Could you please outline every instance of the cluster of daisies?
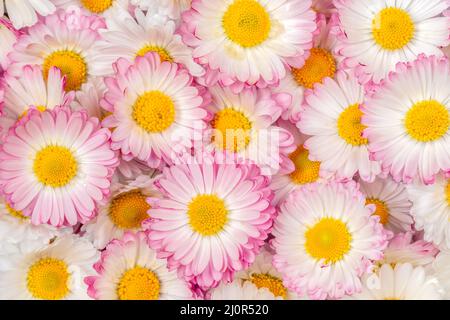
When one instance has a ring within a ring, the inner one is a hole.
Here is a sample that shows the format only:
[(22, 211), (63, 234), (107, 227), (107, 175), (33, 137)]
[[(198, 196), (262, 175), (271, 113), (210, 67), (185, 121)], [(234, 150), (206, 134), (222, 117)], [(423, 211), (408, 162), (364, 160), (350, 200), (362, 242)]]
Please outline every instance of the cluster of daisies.
[(0, 299), (450, 299), (450, 0), (0, 0)]

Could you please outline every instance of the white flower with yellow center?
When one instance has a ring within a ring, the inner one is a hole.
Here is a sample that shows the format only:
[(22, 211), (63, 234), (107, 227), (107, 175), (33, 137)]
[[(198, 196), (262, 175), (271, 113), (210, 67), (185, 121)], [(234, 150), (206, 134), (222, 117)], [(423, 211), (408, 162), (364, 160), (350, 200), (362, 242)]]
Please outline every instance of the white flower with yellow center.
[(346, 294), (350, 295), (361, 290), (360, 277), (371, 269), (372, 261), (377, 260), (383, 257), (382, 250), (386, 247), (388, 235), (371, 210), (365, 203), (365, 198), (357, 189), (357, 185), (352, 182), (345, 184), (333, 183), (326, 184), (317, 184), (294, 191), (281, 206), (279, 214), (275, 221), (273, 233), (274, 237), (272, 244), (276, 252), (273, 259), (274, 265), (283, 276), (284, 284), (290, 289), (296, 291), (299, 296), (306, 294), (313, 299), (339, 298)]
[(142, 232), (135, 233), (126, 232), (121, 240), (113, 240), (102, 253), (101, 258), (96, 264), (95, 268), (98, 274), (93, 276), (86, 277), (85, 282), (89, 285), (88, 292), (92, 298), (102, 300), (187, 300), (191, 299), (193, 295), (187, 282), (178, 278), (176, 271), (169, 271), (165, 260), (157, 258), (156, 252), (149, 247), (147, 241), (147, 236)]
[(103, 15), (101, 16), (111, 17), (118, 13), (116, 10), (124, 9), (128, 9), (130, 1), (128, 0), (52, 0), (55, 5), (59, 8), (69, 9), (70, 8), (76, 8), (78, 7), (83, 9), (90, 14)]
[(208, 293), (210, 300), (280, 300), (282, 299), (281, 295), (276, 297), (268, 288), (259, 288), (254, 284), (248, 281), (234, 280), (233, 282), (226, 284), (222, 284), (218, 287), (212, 290)]
[(431, 185), (425, 185), (419, 182), (413, 184), (408, 187), (410, 198), (413, 203), (411, 213), (415, 220), (415, 229), (424, 231), (424, 239), (444, 248), (450, 249), (450, 179), (440, 175), (436, 179), (435, 183)]
[(426, 0), (400, 1), (388, 0), (384, 1), (374, 0), (347, 0), (345, 1), (336, 1), (336, 5), (340, 18), (342, 30), (345, 34), (344, 39), (344, 45), (341, 51), (343, 55), (363, 66), (363, 72), (370, 75), (376, 83), (387, 76), (390, 71), (394, 71), (397, 62), (406, 62), (415, 60), (419, 54), (443, 56), (440, 47), (449, 45), (450, 20), (441, 14), (450, 6), (447, 0)]
[(0, 18), (4, 15), (6, 7), (7, 14), (16, 29), (27, 27), (34, 25), (38, 20), (38, 15), (45, 16), (53, 13), (56, 9), (55, 5), (53, 4), (51, 0), (41, 0), (37, 1), (33, 0), (0, 0)]
[(109, 200), (106, 204), (99, 207), (99, 212), (98, 216), (82, 227), (82, 231), (86, 231), (85, 236), (93, 242), (95, 247), (102, 250), (113, 239), (121, 239), (125, 231), (137, 231), (141, 230), (141, 224), (144, 220), (149, 218), (148, 211), (151, 207), (147, 200), (148, 197), (156, 197), (158, 192), (153, 185), (154, 179), (158, 176), (155, 170), (152, 175), (144, 175), (138, 176), (135, 180), (124, 184), (119, 182), (112, 186), (113, 191)]
[(408, 193), (404, 185), (394, 182), (390, 177), (384, 178), (386, 179), (377, 178), (371, 183), (360, 181), (360, 188), (366, 199), (366, 203), (374, 205), (376, 208), (374, 214), (380, 216), (380, 222), (388, 229), (395, 232), (400, 232), (411, 231), (414, 221), (410, 213), (412, 203), (408, 200)]
[(71, 300), (88, 299), (87, 288), (83, 281), (85, 276), (93, 273), (92, 265), (98, 258), (99, 254), (88, 240), (72, 235), (68, 235), (56, 240), (47, 246), (44, 246), (38, 249), (21, 252), (17, 249), (16, 254), (12, 254), (6, 257), (0, 257), (0, 260), (4, 259), (8, 260), (8, 268), (0, 273), (0, 299), (13, 300), (27, 300), (31, 299), (46, 300)]

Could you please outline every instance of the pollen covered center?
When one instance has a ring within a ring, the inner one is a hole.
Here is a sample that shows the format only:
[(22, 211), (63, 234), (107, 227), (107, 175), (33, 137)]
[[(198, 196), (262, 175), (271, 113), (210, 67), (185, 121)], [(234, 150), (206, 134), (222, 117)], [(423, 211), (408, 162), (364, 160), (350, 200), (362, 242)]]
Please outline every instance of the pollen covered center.
[(145, 219), (149, 218), (148, 211), (150, 207), (146, 200), (147, 197), (139, 190), (133, 190), (131, 191), (125, 192), (118, 195), (112, 199), (109, 210), (109, 214), (111, 219), (116, 226), (122, 229), (136, 229), (140, 228), (142, 223)]
[(81, 4), (88, 10), (93, 13), (99, 14), (102, 13), (108, 9), (113, 5), (113, 0), (81, 0)]
[[(450, 178), (447, 182), (446, 189), (445, 191), (446, 195), (447, 204), (450, 208)], [(450, 220), (450, 217), (449, 218)]]
[(227, 37), (233, 42), (245, 48), (256, 47), (268, 39), (271, 28), (271, 22), (269, 14), (266, 10), (258, 1), (252, 0), (235, 0), (227, 9), (222, 19), (222, 26)]
[(324, 49), (320, 48), (311, 49), (309, 58), (305, 62), (304, 66), (299, 69), (293, 68), (292, 73), (295, 80), (299, 85), (305, 88), (312, 89), (316, 83), (322, 83), (323, 79), (327, 77), (334, 78), (336, 71), (336, 63), (334, 58), (331, 53)]
[(204, 236), (211, 236), (219, 233), (224, 227), (228, 220), (228, 213), (224, 201), (215, 195), (207, 194), (197, 195), (190, 203), (189, 202), (187, 216), (188, 214), (189, 222), (193, 230)]
[(409, 43), (414, 36), (415, 30), (415, 25), (410, 15), (403, 9), (393, 7), (389, 7), (380, 11), (375, 17), (372, 22), (372, 33), (376, 43), (385, 49), (393, 51), (396, 50), (401, 49)]
[(136, 58), (138, 56), (142, 57), (146, 55), (146, 54), (150, 52), (154, 52), (158, 54), (162, 62), (164, 61), (173, 62), (174, 60), (166, 49), (162, 47), (153, 45), (146, 45), (140, 49), (136, 54)]
[(144, 267), (137, 266), (126, 271), (122, 276), (117, 286), (117, 293), (119, 300), (156, 300), (159, 298), (161, 286), (158, 278), (154, 272)]
[(293, 162), (295, 166), (295, 171), (290, 173), (290, 177), (294, 183), (299, 184), (303, 184), (312, 183), (317, 181), (319, 177), (320, 167), (320, 162), (316, 161), (311, 161), (309, 158), (309, 151), (302, 146), (299, 146), (294, 152), (289, 155), (289, 157)]
[(271, 292), (277, 297), (279, 296), (283, 298), (284, 299), (286, 299), (287, 295), (287, 290), (284, 286), (282, 280), (278, 278), (268, 274), (256, 274), (256, 273), (251, 275), (251, 282), (258, 288), (266, 288)]
[(373, 204), (376, 206), (376, 210), (374, 214), (379, 216), (380, 218), (380, 222), (384, 225), (388, 224), (389, 218), (389, 209), (386, 204), (385, 202), (375, 198), (367, 198), (366, 201), (366, 205), (369, 204)]
[(343, 139), (349, 144), (355, 146), (359, 146), (368, 144), (368, 140), (362, 136), (363, 131), (367, 128), (361, 124), (361, 119), (363, 115), (362, 111), (359, 108), (359, 104), (354, 104), (345, 109), (340, 115), (337, 122), (338, 132), (339, 136)]
[(29, 268), (27, 276), (27, 286), (28, 290), (34, 298), (49, 300), (58, 300), (64, 298), (69, 293), (68, 282), (70, 275), (66, 264), (64, 261), (52, 258), (42, 258), (36, 262)]
[(132, 116), (135, 122), (142, 128), (149, 133), (161, 133), (170, 127), (173, 123), (175, 119), (175, 107), (174, 103), (170, 97), (160, 91), (148, 91), (138, 97), (138, 98), (133, 106)]
[(323, 218), (305, 232), (305, 250), (310, 256), (316, 259), (324, 259), (326, 263), (335, 263), (343, 259), (345, 255), (350, 251), (352, 238), (345, 223), (337, 219), (331, 218)]
[(250, 141), (250, 132), (252, 125), (250, 121), (243, 112), (230, 108), (225, 108), (217, 113), (212, 121), (212, 126), (215, 130), (214, 131), (213, 140), (220, 149), (226, 149), (233, 152), (237, 152), (246, 148)]
[(82, 84), (86, 82), (87, 78), (87, 65), (84, 59), (80, 54), (70, 50), (59, 50), (52, 53), (45, 58), (43, 65), (43, 69), (44, 79), (48, 79), (48, 74), (51, 67), (56, 67), (61, 70), (62, 74), (66, 76), (66, 85), (65, 87), (66, 91), (78, 90), (81, 88)]

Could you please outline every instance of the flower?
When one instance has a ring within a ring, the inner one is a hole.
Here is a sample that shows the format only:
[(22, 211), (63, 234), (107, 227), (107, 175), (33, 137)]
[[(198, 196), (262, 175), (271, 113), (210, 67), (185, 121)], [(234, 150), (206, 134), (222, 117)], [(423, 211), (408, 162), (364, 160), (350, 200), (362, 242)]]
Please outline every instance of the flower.
[(342, 37), (343, 43), (341, 53), (348, 58), (348, 65), (353, 66), (361, 66), (359, 72), (361, 76), (378, 83), (395, 69), (396, 64), (400, 62), (410, 62), (415, 60), (419, 54), (443, 56), (440, 47), (450, 45), (450, 20), (440, 15), (450, 6), (447, 0), (435, 0), (404, 2), (398, 2), (371, 0), (336, 0), (335, 4), (338, 10), (342, 31)]
[(351, 295), (361, 290), (361, 284), (360, 277), (371, 269), (374, 260), (382, 259), (384, 250), (388, 242), (388, 234), (383, 229), (378, 218), (374, 216), (370, 206), (366, 206), (364, 197), (357, 189), (357, 185), (352, 182), (341, 184), (332, 182), (328, 184), (316, 184), (293, 191), (288, 198), (281, 206), (279, 214), (274, 224), (272, 245), (276, 251), (273, 260), (274, 265), (283, 276), (284, 284), (290, 289), (296, 291), (298, 295), (303, 296), (306, 292), (309, 297), (314, 299), (339, 298), (346, 294)]
[(185, 281), (178, 278), (176, 272), (167, 270), (167, 262), (163, 259), (158, 259), (155, 252), (148, 246), (147, 237), (143, 232), (134, 233), (130, 232), (126, 232), (121, 240), (113, 240), (102, 253), (99, 261), (95, 263), (94, 267), (97, 274), (93, 276), (89, 276), (85, 278), (85, 282), (88, 286), (88, 293), (93, 299), (108, 300), (171, 300), (175, 299), (180, 300), (192, 299), (192, 293), (188, 285)]
[(255, 165), (203, 163), (192, 162), (165, 168), (162, 176), (156, 183), (163, 195), (162, 199), (155, 199), (149, 212), (151, 218), (143, 223), (149, 233), (149, 245), (157, 251), (159, 256), (168, 258), (169, 270), (178, 270), (178, 274), (204, 290), (217, 286), (222, 281), (231, 281), (235, 271), (243, 270), (251, 264), (271, 229), (273, 216), (276, 210), (270, 205), (272, 193), (268, 187), (268, 179), (260, 175), (260, 171)]
[(65, 107), (42, 111), (32, 110), (14, 127), (10, 131), (5, 139), (0, 151), (0, 183), (8, 204), (16, 211), (22, 211), (23, 215), (30, 216), (33, 224), (49, 223), (54, 226), (74, 225), (78, 222), (87, 222), (94, 216), (98, 202), (102, 201), (108, 196), (111, 176), (118, 163), (117, 157), (110, 147), (110, 131), (100, 126), (97, 118), (88, 118), (86, 112), (72, 111)]
[(414, 183), (408, 187), (408, 191), (413, 202), (411, 213), (415, 220), (415, 228), (418, 230), (424, 230), (424, 239), (434, 243), (439, 246), (450, 248), (450, 179), (446, 178), (442, 175), (438, 175), (433, 185), (425, 185), (419, 182)]
[(393, 267), (389, 264), (383, 264), (378, 273), (365, 276), (363, 280), (364, 285), (361, 293), (355, 294), (352, 298), (359, 300), (438, 300), (442, 299), (439, 286), (437, 281), (434, 277), (427, 275), (425, 269), (421, 267), (414, 267), (410, 264), (398, 264)]
[(381, 171), (379, 162), (369, 159), (368, 141), (362, 134), (365, 128), (361, 122), (362, 113), (359, 106), (366, 102), (364, 88), (358, 83), (356, 79), (345, 72), (339, 72), (336, 76), (336, 80), (325, 78), (322, 84), (316, 84), (313, 92), (306, 97), (306, 105), (297, 126), (303, 134), (311, 136), (304, 144), (309, 153), (309, 158), (314, 161), (320, 161), (322, 170), (336, 175), (337, 179), (341, 180), (352, 179), (357, 172), (364, 181), (373, 181)]
[(193, 56), (201, 61), (207, 70), (203, 81), (208, 87), (214, 85), (218, 82), (223, 85), (233, 85), (233, 91), (237, 92), (247, 85), (255, 85), (262, 87), (269, 85), (276, 85), (285, 75), (287, 66), (300, 67), (304, 62), (303, 56), (306, 50), (311, 49), (313, 33), (316, 28), (314, 20), (315, 15), (311, 8), (311, 1), (293, 0), (274, 0), (270, 1), (254, 0), (193, 0), (191, 8), (182, 15), (183, 23), (180, 28), (184, 42), (194, 48)]
[(227, 284), (222, 284), (218, 287), (211, 290), (210, 294), (210, 300), (281, 300), (283, 297), (276, 297), (266, 288), (259, 288), (255, 285), (248, 281), (236, 280), (232, 282)]
[(114, 128), (112, 135), (112, 147), (116, 150), (121, 150), (124, 160), (130, 160), (134, 158), (147, 162), (150, 167), (157, 168), (164, 162), (172, 163), (178, 154), (183, 152), (192, 147), (192, 140), (196, 138), (195, 132), (203, 130), (206, 125), (203, 120), (208, 116), (202, 105), (204, 101), (199, 90), (192, 83), (192, 79), (185, 69), (180, 69), (177, 64), (166, 61), (161, 61), (158, 54), (151, 52), (142, 57), (137, 57), (133, 64), (122, 58), (114, 64), (115, 76), (106, 78), (105, 82), (108, 88), (100, 105), (106, 110), (113, 113), (102, 122), (107, 128)]
[(450, 94), (450, 89), (448, 85), (450, 77), (450, 63), (446, 58), (426, 57), (422, 56), (412, 63), (398, 64), (396, 73), (392, 73), (385, 83), (362, 108), (363, 115), (362, 122), (366, 128), (363, 135), (369, 139), (369, 149), (374, 159), (381, 160), (383, 172), (388, 172), (393, 176), (394, 180), (409, 183), (417, 176), (423, 183), (433, 183), (436, 175), (441, 171), (450, 173), (450, 103), (448, 98)]
[(176, 20), (180, 18), (182, 12), (190, 8), (191, 4), (191, 0), (159, 0), (158, 2), (154, 1), (142, 0), (131, 0), (131, 3), (136, 6), (137, 6), (143, 10), (147, 10), (149, 12), (153, 15), (156, 13), (161, 16), (165, 16), (171, 19), (175, 19)]
[(31, 0), (23, 0), (19, 1), (11, 0), (0, 0), (0, 17), (4, 16), (4, 6), (6, 7), (7, 13), (12, 23), (16, 29), (27, 27), (34, 25), (38, 20), (38, 15), (45, 16), (53, 13), (56, 9), (55, 5), (49, 0), (40, 0), (39, 2)]
[(112, 17), (117, 14), (117, 10), (124, 9), (129, 9), (129, 0), (52, 0), (55, 5), (59, 8), (69, 9), (76, 8), (76, 10), (80, 10), (77, 8), (83, 8), (83, 14), (90, 15), (101, 15), (107, 17)]
[(444, 295), (446, 299), (450, 299), (450, 268), (448, 267), (450, 264), (450, 252), (446, 251), (441, 251), (437, 256), (432, 265), (434, 271), (436, 276), (444, 290)]
[(73, 300), (88, 299), (87, 293), (87, 289), (82, 280), (86, 275), (92, 273), (92, 265), (98, 258), (98, 251), (94, 249), (91, 243), (85, 239), (72, 235), (68, 235), (57, 239), (49, 245), (33, 250), (22, 252), (17, 249), (16, 253), (5, 257), (0, 256), (0, 260), (7, 259), (10, 266), (6, 270), (2, 270), (0, 278), (0, 299), (41, 300)]
[(111, 187), (112, 193), (110, 198), (106, 204), (99, 206), (99, 215), (82, 227), (82, 231), (86, 231), (85, 236), (92, 241), (95, 247), (102, 250), (112, 239), (121, 239), (123, 235), (126, 231), (137, 231), (141, 230), (141, 224), (144, 220), (149, 218), (147, 211), (152, 207), (147, 202), (147, 197), (155, 197), (158, 193), (153, 185), (154, 181), (157, 176), (157, 172), (155, 171), (149, 175), (140, 175), (133, 181), (123, 183), (117, 182)]
[(373, 204), (376, 208), (374, 213), (380, 217), (380, 222), (388, 229), (395, 232), (400, 232), (411, 231), (414, 221), (410, 213), (412, 203), (408, 198), (408, 193), (404, 185), (395, 182), (389, 177), (384, 178), (386, 179), (377, 178), (371, 183), (360, 181), (360, 188), (366, 199), (366, 204)]
[[(0, 71), (7, 69), (9, 62), (8, 55), (13, 49), (15, 43), (16, 43), (17, 39), (21, 34), (21, 32), (15, 29), (7, 18), (3, 17), (0, 12), (0, 37), (2, 40), (2, 44), (0, 47)], [(0, 6), (1, 8), (1, 3)]]

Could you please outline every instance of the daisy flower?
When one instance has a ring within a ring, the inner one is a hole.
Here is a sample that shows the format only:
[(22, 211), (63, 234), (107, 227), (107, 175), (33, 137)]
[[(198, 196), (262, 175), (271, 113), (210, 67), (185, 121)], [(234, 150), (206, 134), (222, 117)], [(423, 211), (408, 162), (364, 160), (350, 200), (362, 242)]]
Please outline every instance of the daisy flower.
[[(66, 91), (79, 90), (84, 83), (88, 82), (91, 77), (91, 71), (92, 67), (96, 62), (97, 57), (93, 55), (92, 47), (100, 37), (98, 33), (99, 23), (97, 19), (79, 13), (67, 12), (60, 10), (54, 14), (43, 18), (42, 21), (29, 28), (27, 34), (19, 38), (10, 57), (12, 62), (7, 71), (20, 78), (24, 65), (39, 65), (46, 79), (51, 68), (55, 67), (59, 68), (66, 77)], [(79, 23), (68, 23), (74, 19)]]
[(86, 286), (83, 282), (83, 278), (87, 275), (93, 272), (92, 265), (98, 258), (98, 252), (88, 240), (72, 235), (67, 235), (54, 241), (50, 244), (38, 249), (21, 252), (17, 248), (16, 253), (0, 259), (8, 259), (10, 266), (8, 270), (2, 270), (0, 277), (0, 299), (11, 300), (73, 300), (88, 299)]
[(416, 182), (408, 187), (408, 192), (413, 203), (411, 213), (415, 220), (415, 229), (424, 231), (424, 240), (432, 242), (439, 246), (443, 246), (450, 249), (450, 179), (446, 178), (442, 175), (438, 175), (434, 184), (430, 185), (425, 185), (419, 182)]
[(24, 27), (28, 27), (34, 25), (38, 20), (38, 15), (45, 16), (53, 13), (56, 9), (55, 5), (53, 4), (51, 0), (41, 0), (37, 1), (33, 0), (0, 0), (0, 17), (4, 16), (4, 12), (5, 6), (9, 18), (16, 29), (20, 29)]
[(149, 218), (147, 211), (150, 209), (150, 204), (145, 200), (149, 197), (155, 197), (158, 193), (153, 184), (158, 172), (154, 171), (152, 175), (146, 175), (138, 176), (135, 180), (124, 184), (119, 182), (113, 183), (111, 188), (112, 192), (111, 197), (107, 203), (99, 206), (99, 210), (98, 216), (82, 227), (81, 231), (86, 231), (85, 236), (92, 241), (95, 247), (102, 250), (113, 238), (120, 239), (126, 231), (137, 231), (141, 230), (141, 224), (144, 220)]
[(449, 269), (450, 261), (450, 252), (446, 251), (441, 251), (434, 261), (432, 266), (436, 276), (444, 290), (445, 297), (450, 300), (450, 267)]
[(261, 87), (269, 85), (275, 85), (286, 75), (286, 67), (291, 66), (300, 67), (304, 62), (303, 56), (306, 50), (311, 49), (313, 33), (316, 28), (315, 15), (311, 8), (311, 1), (295, 0), (193, 0), (191, 9), (182, 15), (183, 23), (180, 28), (184, 42), (194, 48), (193, 55), (208, 69), (203, 81), (208, 87), (215, 84), (219, 81), (221, 85), (232, 85), (235, 92), (240, 90), (247, 85), (257, 85)]
[(4, 138), (10, 128), (32, 108), (42, 111), (60, 106), (68, 106), (74, 98), (73, 93), (66, 93), (64, 89), (67, 77), (63, 77), (60, 70), (55, 67), (49, 69), (47, 77), (45, 78), (39, 66), (32, 66), (28, 65), (22, 68), (24, 69), (19, 77), (15, 77), (7, 72), (2, 80), (4, 93), (4, 105), (0, 119), (0, 136)]
[(13, 51), (13, 47), (21, 33), (12, 26), (11, 22), (0, 14), (0, 39), (2, 39), (2, 44), (0, 47), (0, 73), (2, 70), (6, 70), (9, 63), (8, 54)]
[(361, 123), (361, 118), (363, 114), (360, 109), (360, 105), (366, 102), (364, 88), (358, 83), (356, 79), (345, 72), (339, 72), (336, 76), (336, 80), (325, 78), (322, 84), (316, 84), (313, 92), (306, 97), (306, 105), (297, 126), (303, 134), (312, 136), (305, 143), (305, 148), (309, 150), (310, 160), (321, 161), (321, 168), (325, 171), (336, 175), (336, 179), (352, 179), (357, 173), (365, 181), (373, 181), (381, 171), (379, 162), (369, 159), (368, 141), (362, 134), (365, 128)]
[(138, 56), (145, 56), (146, 53), (151, 52), (158, 53), (161, 61), (166, 61), (178, 63), (186, 67), (192, 76), (201, 76), (204, 72), (203, 68), (195, 62), (192, 57), (192, 49), (187, 46), (183, 43), (180, 35), (175, 34), (175, 24), (172, 20), (160, 26), (154, 26), (152, 23), (152, 16), (146, 15), (140, 10), (135, 11), (136, 19), (127, 13), (123, 13), (112, 18), (106, 20), (108, 28), (100, 33), (104, 39), (98, 42), (95, 47), (96, 56), (98, 60), (93, 66), (92, 73), (98, 76), (112, 75), (113, 71), (112, 65), (120, 58), (124, 58), (132, 61)]
[(408, 193), (404, 185), (394, 182), (390, 177), (384, 178), (386, 179), (377, 178), (371, 183), (360, 181), (360, 188), (366, 199), (366, 204), (371, 204), (376, 206), (375, 215), (380, 216), (380, 221), (384, 226), (386, 228), (394, 232), (400, 232), (411, 231), (414, 221), (410, 213), (412, 203), (408, 200)]
[(117, 14), (117, 10), (124, 9), (129, 9), (129, 0), (52, 0), (55, 5), (59, 8), (69, 9), (72, 8), (82, 8), (86, 14), (95, 15), (101, 15), (107, 17), (111, 17)]
[(398, 264), (393, 267), (389, 264), (384, 264), (377, 273), (363, 277), (363, 289), (361, 293), (355, 294), (352, 298), (358, 300), (441, 300), (442, 298), (439, 285), (436, 278), (427, 275), (424, 268), (420, 267), (414, 267), (410, 264)]
[(33, 224), (49, 223), (54, 226), (74, 225), (78, 222), (86, 222), (94, 216), (98, 201), (102, 201), (108, 196), (111, 176), (118, 163), (116, 155), (110, 148), (110, 131), (100, 127), (98, 119), (94, 118), (88, 118), (86, 112), (73, 111), (63, 107), (41, 112), (32, 109), (8, 134), (0, 151), (0, 185), (9, 205), (15, 210), (22, 211), (25, 216), (30, 216)]
[[(192, 147), (192, 140), (196, 138), (195, 132), (202, 130), (206, 127), (204, 120), (208, 115), (202, 105), (204, 101), (199, 91), (192, 83), (192, 78), (185, 69), (180, 69), (177, 64), (166, 61), (161, 61), (158, 53), (150, 52), (143, 57), (137, 57), (133, 63), (121, 58), (114, 64), (115, 76), (106, 78), (105, 82), (108, 88), (104, 98), (101, 102), (102, 107), (113, 114), (102, 121), (106, 127), (114, 128), (112, 135), (112, 148), (121, 151), (125, 160), (130, 160), (134, 158), (147, 162), (149, 166), (156, 168), (160, 166), (163, 161), (171, 163), (177, 155)], [(197, 138), (201, 139), (201, 134)]]
[(222, 284), (218, 287), (213, 289), (209, 292), (209, 300), (280, 300), (283, 298), (279, 296), (275, 297), (274, 295), (269, 289), (265, 288), (259, 288), (254, 284), (248, 281), (236, 280), (232, 282), (227, 284)]
[(143, 162), (135, 159), (128, 161), (120, 159), (120, 163), (115, 172), (113, 176), (113, 181), (132, 181), (137, 177), (142, 175), (146, 175), (153, 176), (155, 173), (155, 169), (149, 167)]
[(268, 187), (268, 179), (260, 174), (259, 168), (253, 165), (208, 163), (200, 163), (182, 164), (165, 168), (162, 176), (156, 183), (163, 195), (162, 199), (156, 200), (149, 211), (150, 219), (143, 223), (149, 231), (149, 244), (162, 256), (167, 257), (170, 270), (177, 269), (179, 275), (203, 289), (207, 289), (217, 286), (222, 280), (231, 281), (235, 271), (243, 270), (251, 264), (270, 231), (275, 210), (271, 205), (272, 193)]
[(366, 206), (364, 197), (357, 189), (356, 183), (350, 182), (346, 184), (333, 183), (325, 184), (317, 184), (294, 191), (281, 206), (279, 214), (275, 222), (273, 232), (274, 237), (272, 244), (276, 252), (274, 256), (274, 266), (282, 273), (285, 285), (290, 289), (296, 291), (298, 295), (303, 296), (306, 292), (311, 299), (339, 298), (346, 294), (350, 295), (361, 290), (360, 277), (371, 269), (373, 260), (377, 260), (383, 257), (383, 250), (388, 242), (388, 235), (383, 229), (378, 218), (374, 216), (370, 206)]
[(297, 299), (296, 293), (286, 288), (283, 283), (282, 275), (275, 268), (272, 262), (273, 256), (267, 249), (263, 248), (250, 267), (240, 272), (236, 273), (234, 282), (240, 280), (253, 283), (258, 289), (266, 288), (276, 297), (281, 297), (284, 299), (290, 300)]
[(134, 233), (130, 232), (126, 232), (121, 240), (113, 240), (102, 253), (100, 259), (94, 266), (97, 275), (85, 277), (85, 282), (88, 286), (88, 293), (93, 299), (108, 300), (186, 300), (192, 298), (192, 293), (187, 282), (178, 278), (176, 271), (168, 271), (166, 261), (162, 259), (158, 259), (156, 253), (148, 246), (147, 237), (143, 232)]
[(388, 172), (393, 176), (394, 180), (409, 183), (417, 176), (423, 183), (433, 183), (436, 175), (441, 171), (450, 173), (450, 85), (450, 62), (447, 58), (426, 57), (422, 56), (417, 60), (411, 63), (397, 65), (397, 73), (392, 73), (385, 83), (362, 108), (363, 115), (362, 122), (365, 128), (364, 136), (368, 138), (370, 151), (374, 159), (381, 161), (384, 172)]
[(276, 120), (280, 117), (282, 110), (286, 105), (267, 89), (245, 89), (236, 95), (231, 89), (215, 86), (208, 89), (213, 101), (207, 106), (212, 115), (210, 134), (206, 136), (207, 149), (213, 149), (221, 151), (226, 151), (235, 156), (239, 161), (246, 160), (257, 164), (266, 171), (274, 173), (280, 170), (280, 165), (287, 159), (287, 155), (294, 150), (293, 140), (292, 136), (287, 130), (275, 125)]
[(343, 44), (341, 53), (348, 58), (350, 65), (363, 65), (362, 72), (367, 75), (376, 83), (387, 76), (389, 72), (394, 70), (397, 63), (415, 60), (419, 54), (443, 56), (440, 47), (449, 45), (450, 20), (440, 15), (450, 6), (447, 0), (390, 1), (366, 0), (337, 0), (335, 3), (339, 14), (343, 35)]

